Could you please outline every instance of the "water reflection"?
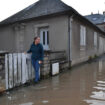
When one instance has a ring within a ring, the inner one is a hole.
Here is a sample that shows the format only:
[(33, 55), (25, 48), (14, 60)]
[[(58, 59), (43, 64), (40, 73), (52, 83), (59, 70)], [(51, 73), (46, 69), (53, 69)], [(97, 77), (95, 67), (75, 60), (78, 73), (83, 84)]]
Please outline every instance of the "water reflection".
[(105, 88), (101, 87), (92, 87), (99, 90), (105, 90)]
[(103, 61), (101, 59), (99, 62), (99, 73), (102, 73), (103, 65)]
[[(95, 91), (93, 91), (91, 96), (90, 94), (90, 98), (92, 99), (88, 100), (83, 100), (86, 101), (88, 103), (90, 104), (88, 105), (105, 105), (105, 81), (97, 81), (97, 86), (92, 87), (97, 90)], [(102, 63), (98, 63), (100, 64), (99, 68), (100, 70), (98, 71), (102, 72)]]
[(105, 81), (96, 81), (99, 83), (105, 84)]
[(91, 98), (100, 99), (105, 101), (105, 92), (101, 91), (97, 92), (92, 92), (93, 95), (90, 96)]
[(29, 103), (18, 104), (21, 105), (33, 105), (33, 103), (31, 102), (27, 102)]
[(97, 100), (86, 100), (86, 102), (90, 105), (105, 105), (105, 101)]
[(46, 103), (50, 102), (47, 100), (43, 100), (42, 103), (46, 104)]

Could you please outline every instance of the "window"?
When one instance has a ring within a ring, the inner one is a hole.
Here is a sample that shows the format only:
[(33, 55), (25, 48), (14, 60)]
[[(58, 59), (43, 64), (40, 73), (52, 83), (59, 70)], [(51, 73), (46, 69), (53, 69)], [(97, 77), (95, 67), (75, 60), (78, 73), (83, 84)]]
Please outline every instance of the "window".
[(94, 46), (97, 47), (97, 32), (94, 32)]
[(80, 28), (80, 45), (82, 46), (86, 46), (86, 27), (85, 27), (81, 25)]
[(40, 29), (40, 36), (41, 42), (45, 50), (49, 50), (49, 33), (48, 29), (44, 28), (46, 29)]
[(45, 45), (45, 31), (43, 31), (43, 45)]
[(94, 16), (93, 21), (96, 21), (98, 19), (95, 17)]
[(49, 46), (49, 32), (47, 30), (47, 43)]

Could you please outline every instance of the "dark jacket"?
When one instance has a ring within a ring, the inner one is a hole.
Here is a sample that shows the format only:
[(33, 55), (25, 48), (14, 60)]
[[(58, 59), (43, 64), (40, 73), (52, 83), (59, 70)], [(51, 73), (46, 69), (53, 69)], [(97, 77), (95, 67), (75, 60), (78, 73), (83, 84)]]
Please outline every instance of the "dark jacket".
[(27, 53), (32, 53), (32, 54), (31, 58), (35, 60), (39, 60), (43, 61), (44, 53), (43, 47), (42, 44), (37, 44), (36, 46), (33, 42), (32, 45), (31, 44), (29, 51), (28, 49)]

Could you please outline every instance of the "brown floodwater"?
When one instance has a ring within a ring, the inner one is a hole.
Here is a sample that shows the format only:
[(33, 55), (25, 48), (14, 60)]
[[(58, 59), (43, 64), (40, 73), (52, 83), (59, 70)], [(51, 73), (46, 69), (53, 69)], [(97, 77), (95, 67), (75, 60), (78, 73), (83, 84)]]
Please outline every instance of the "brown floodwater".
[(0, 96), (0, 105), (105, 105), (105, 56), (104, 56), (101, 58), (93, 62), (84, 64), (73, 68), (72, 69), (62, 73), (60, 75), (53, 77), (49, 79), (43, 80), (38, 84), (32, 85), (25, 87), (19, 88), (19, 89), (8, 92), (4, 95)]

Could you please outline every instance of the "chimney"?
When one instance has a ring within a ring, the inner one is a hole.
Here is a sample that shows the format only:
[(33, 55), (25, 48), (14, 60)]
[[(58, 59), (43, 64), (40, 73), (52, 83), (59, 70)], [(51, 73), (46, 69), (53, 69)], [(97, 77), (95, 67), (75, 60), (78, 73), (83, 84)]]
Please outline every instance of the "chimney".
[(91, 12), (91, 15), (93, 15), (93, 12)]
[(98, 9), (98, 13), (99, 15), (99, 11)]
[(105, 16), (105, 11), (103, 11), (103, 15)]

